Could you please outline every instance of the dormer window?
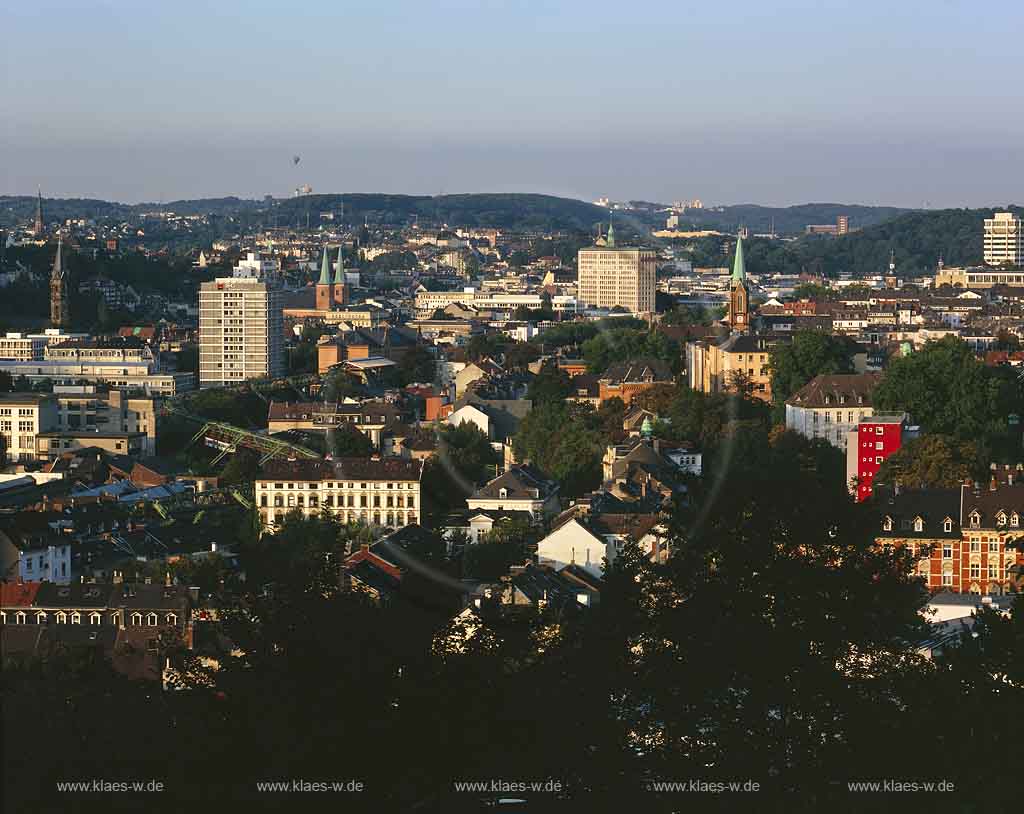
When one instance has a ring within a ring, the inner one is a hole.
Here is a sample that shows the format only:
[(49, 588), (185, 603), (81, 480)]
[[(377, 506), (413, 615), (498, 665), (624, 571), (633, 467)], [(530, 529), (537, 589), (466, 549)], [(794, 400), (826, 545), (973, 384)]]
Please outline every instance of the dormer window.
[(166, 616), (165, 621), (167, 625), (172, 625), (172, 626), (177, 624), (177, 618), (176, 614), (172, 613), (168, 613)]
[(499, 489), (499, 498), (502, 499), (506, 499), (508, 493), (506, 488), (503, 487)]
[(158, 615), (154, 612), (150, 612), (147, 616), (146, 622), (148, 626), (156, 626), (158, 623)]
[(893, 527), (893, 521), (891, 517), (886, 516), (883, 521), (883, 530), (888, 531), (892, 531)]
[(101, 622), (101, 616), (100, 612), (96, 611), (90, 613), (90, 624), (95, 625), (99, 625)]
[(1001, 527), (1006, 526), (1008, 519), (1006, 513), (1001, 511), (997, 515), (997, 525)]
[(26, 615), (24, 611), (19, 611), (15, 613), (16, 624), (26, 624)]
[(81, 624), (81, 613), (75, 610), (71, 615), (71, 624)]
[(1015, 527), (1019, 527), (1019, 514), (1015, 511), (1010, 517), (1010, 526)]
[(944, 532), (948, 533), (952, 531), (952, 527), (953, 523), (951, 518), (948, 517), (944, 519), (943, 528)]
[(980, 527), (981, 518), (980, 514), (976, 511), (969, 514), (970, 524), (972, 528), (976, 528)]
[(37, 624), (43, 624), (47, 622), (48, 617), (46, 611), (38, 611), (36, 615), (37, 615)]
[(134, 612), (131, 616), (131, 624), (134, 626), (141, 626), (142, 622), (142, 614), (139, 612)]
[(57, 624), (67, 624), (67, 615), (64, 611), (60, 611), (56, 613), (56, 620)]
[(915, 532), (923, 532), (923, 519), (920, 517), (916, 517), (913, 522), (913, 527)]

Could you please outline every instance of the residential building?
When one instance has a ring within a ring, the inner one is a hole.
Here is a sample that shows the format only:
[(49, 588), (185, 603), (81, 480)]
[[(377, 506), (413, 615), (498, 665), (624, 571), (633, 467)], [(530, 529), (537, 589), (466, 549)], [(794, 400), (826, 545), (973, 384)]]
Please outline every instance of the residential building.
[(863, 502), (873, 494), (874, 478), (884, 461), (901, 447), (904, 441), (914, 437), (917, 429), (909, 426), (907, 417), (904, 413), (892, 414), (875, 414), (860, 421), (855, 429), (849, 432), (846, 449), (847, 463), (847, 482), (851, 490), (856, 489), (855, 495), (857, 502)]
[(381, 435), (385, 428), (400, 421), (399, 411), (391, 404), (382, 401), (350, 402), (275, 402), (271, 401), (268, 412), (268, 432), (272, 434), (292, 430), (325, 432), (346, 425), (351, 425), (368, 437), (375, 446), (380, 446)]
[(658, 253), (653, 250), (616, 247), (613, 226), (610, 225), (604, 246), (580, 249), (578, 253), (578, 300), (585, 305), (606, 308), (622, 307), (635, 314), (655, 312), (655, 290)]
[(37, 436), (42, 432), (54, 430), (59, 426), (59, 407), (57, 399), (49, 394), (27, 393), (0, 394), (0, 436), (2, 436), (7, 459), (11, 461), (28, 462), (36, 459)]
[(1004, 269), (985, 267), (970, 267), (964, 268), (946, 267), (937, 272), (934, 282), (936, 289), (946, 284), (957, 288), (974, 289), (986, 289), (998, 286), (1019, 287), (1024, 286), (1024, 269)]
[(94, 385), (56, 385), (53, 390), (59, 406), (59, 431), (66, 432), (101, 430), (132, 435), (142, 434), (142, 454), (146, 456), (156, 455), (156, 405), (153, 397)]
[(399, 527), (417, 523), (421, 512), (420, 485), (423, 465), (422, 461), (397, 458), (378, 459), (343, 458), (334, 460), (272, 460), (266, 463), (256, 481), (255, 496), (263, 525), (271, 528), (282, 521), (288, 512), (295, 510), (308, 517), (315, 516), (326, 509), (345, 522), (390, 527)]
[(874, 389), (880, 379), (880, 374), (823, 374), (816, 377), (786, 400), (785, 423), (787, 429), (793, 430), (810, 439), (822, 438), (845, 452), (850, 432), (856, 428), (862, 420), (873, 415), (871, 397)]
[(199, 287), (199, 386), (204, 387), (238, 384), (248, 379), (284, 375), (286, 367), (281, 291), (274, 283), (250, 278), (218, 278)]
[(627, 407), (635, 396), (659, 385), (673, 383), (673, 377), (670, 366), (659, 359), (649, 358), (615, 363), (609, 366), (606, 372), (598, 378), (599, 390), (599, 403), (614, 398), (620, 398)]
[(735, 391), (739, 385), (749, 388), (752, 396), (767, 401), (771, 401), (771, 388), (769, 364), (769, 355), (772, 347), (779, 341), (779, 337), (735, 333), (725, 338), (696, 340), (686, 343), (686, 368), (690, 388), (706, 393)]
[(992, 218), (984, 219), (984, 261), (986, 265), (1019, 267), (1024, 266), (1024, 222), (1012, 212), (995, 212)]
[(535, 522), (541, 520), (546, 516), (555, 514), (558, 509), (558, 483), (530, 465), (516, 465), (478, 489), (467, 500), (467, 505), (470, 510), (514, 511), (528, 513)]
[(31, 384), (47, 383), (55, 386), (59, 385), (94, 384), (164, 396), (170, 396), (195, 388), (195, 376), (191, 372), (161, 373), (152, 372), (150, 362), (80, 362), (57, 360), (35, 361), (0, 361), (0, 371), (7, 371), (14, 379), (24, 375)]
[(992, 481), (987, 488), (981, 484), (966, 483), (955, 489), (896, 490), (887, 493), (879, 508), (880, 529), (876, 540), (877, 544), (907, 547), (917, 556), (916, 570), (931, 591), (999, 595), (1013, 592), (1024, 568), (1024, 552), (1020, 544), (1024, 536), (1024, 483), (1014, 483), (1012, 477), (1009, 483), (1003, 484)]
[(47, 343), (44, 337), (38, 335), (34, 336), (16, 332), (8, 332), (0, 340), (0, 359), (22, 361), (29, 361), (42, 360)]
[(69, 584), (72, 578), (71, 540), (61, 534), (47, 522), (49, 518), (44, 513), (24, 512), (12, 523), (0, 527), (0, 578), (25, 582), (44, 581), (60, 584)]

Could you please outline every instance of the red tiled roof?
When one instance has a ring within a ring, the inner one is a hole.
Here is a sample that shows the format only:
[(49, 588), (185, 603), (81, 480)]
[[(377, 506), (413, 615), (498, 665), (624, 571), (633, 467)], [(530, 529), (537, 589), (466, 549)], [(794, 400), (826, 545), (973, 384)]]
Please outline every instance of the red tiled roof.
[(9, 583), (0, 583), (0, 606), (7, 607), (24, 607), (31, 606), (41, 586), (41, 582), (25, 582)]

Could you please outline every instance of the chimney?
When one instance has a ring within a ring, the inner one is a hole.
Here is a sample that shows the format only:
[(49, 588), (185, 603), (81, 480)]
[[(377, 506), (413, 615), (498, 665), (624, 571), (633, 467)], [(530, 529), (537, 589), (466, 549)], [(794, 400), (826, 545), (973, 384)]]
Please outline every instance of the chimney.
[(997, 479), (994, 473), (991, 477), (989, 487), (990, 491), (996, 491), (998, 486)]

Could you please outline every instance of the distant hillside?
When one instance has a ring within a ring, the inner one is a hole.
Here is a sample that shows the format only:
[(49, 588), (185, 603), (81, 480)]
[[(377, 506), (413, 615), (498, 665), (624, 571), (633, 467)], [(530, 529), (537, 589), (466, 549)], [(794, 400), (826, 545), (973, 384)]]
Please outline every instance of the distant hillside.
[(606, 217), (606, 210), (586, 202), (541, 194), (491, 193), (427, 196), (350, 193), (337, 195), (313, 195), (279, 201), (274, 208), (286, 220), (301, 216), (308, 210), (315, 214), (321, 211), (344, 211), (345, 220), (357, 222), (367, 218), (374, 222), (401, 224), (417, 219), (427, 222), (446, 223), (454, 226), (489, 227), (517, 230), (558, 231), (591, 231), (594, 225)]
[[(259, 220), (286, 225), (303, 225), (308, 212), (313, 223), (318, 222), (320, 212), (343, 212), (345, 222), (361, 222), (365, 218), (372, 222), (401, 225), (420, 220), (424, 222), (530, 231), (592, 231), (594, 225), (607, 217), (606, 210), (582, 201), (538, 194), (496, 193), (424, 196), (365, 193), (311, 195), (270, 201), (241, 199), (234, 197), (137, 204), (132, 205), (87, 199), (43, 199), (47, 219), (83, 218), (127, 220), (147, 212), (163, 210), (185, 215), (207, 214), (242, 217), (242, 225), (250, 225)], [(0, 196), (0, 226), (8, 226), (31, 219), (37, 201), (33, 196)]]
[[(891, 252), (895, 252), (896, 269), (903, 274), (925, 273), (933, 271), (940, 256), (948, 266), (980, 264), (983, 258), (983, 222), (995, 210), (987, 209), (952, 209), (907, 212), (893, 219), (840, 238), (805, 236), (794, 242), (782, 245), (768, 240), (754, 240), (745, 248), (748, 268), (755, 273), (774, 271), (797, 273), (803, 270), (823, 273), (831, 278), (846, 272), (860, 277), (887, 271)], [(1010, 207), (1019, 214), (1024, 213), (1022, 207)]]
[(787, 235), (803, 234), (808, 224), (834, 224), (839, 215), (848, 215), (851, 229), (867, 228), (913, 210), (883, 206), (869, 206), (827, 203), (810, 203), (788, 207), (769, 207), (752, 204), (745, 204), (722, 207), (721, 211), (711, 210), (687, 210), (684, 216), (685, 221), (701, 227), (733, 232), (742, 225), (757, 233), (767, 233), (774, 227), (776, 234)]

